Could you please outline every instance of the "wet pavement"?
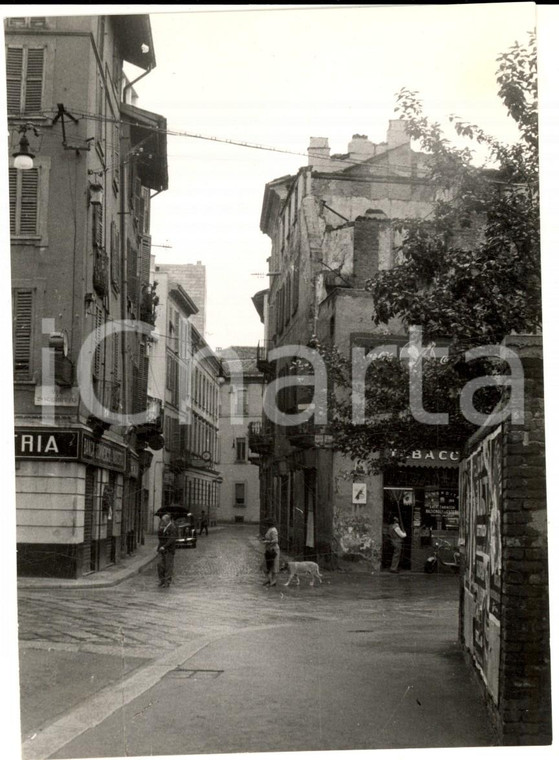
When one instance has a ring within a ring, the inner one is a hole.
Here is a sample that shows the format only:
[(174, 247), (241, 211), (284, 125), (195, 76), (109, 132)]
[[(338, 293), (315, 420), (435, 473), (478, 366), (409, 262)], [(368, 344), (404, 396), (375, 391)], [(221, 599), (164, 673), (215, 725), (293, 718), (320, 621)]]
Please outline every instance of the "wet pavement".
[(458, 586), (456, 577), (406, 574), (323, 572), (323, 584), (310, 587), (304, 577), (300, 586), (286, 586), (262, 587), (262, 549), (255, 526), (230, 526), (211, 531), (209, 537), (199, 537), (197, 549), (180, 549), (176, 555), (174, 584), (168, 589), (158, 588), (155, 564), (111, 588), (19, 588), (19, 605), (22, 726), (24, 758), (113, 757), (135, 755), (401, 747), (490, 746), (494, 740), (476, 685), (464, 665), (457, 641)]

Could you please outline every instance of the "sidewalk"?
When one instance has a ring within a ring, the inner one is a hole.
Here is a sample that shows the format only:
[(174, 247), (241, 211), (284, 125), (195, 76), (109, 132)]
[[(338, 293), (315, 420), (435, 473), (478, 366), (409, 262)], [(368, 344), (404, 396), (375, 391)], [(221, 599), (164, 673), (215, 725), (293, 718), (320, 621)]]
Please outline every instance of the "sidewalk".
[(18, 588), (35, 589), (49, 588), (84, 589), (102, 588), (116, 585), (141, 571), (157, 559), (156, 549), (158, 540), (156, 535), (146, 535), (144, 539), (145, 543), (138, 546), (133, 555), (123, 557), (118, 563), (97, 572), (75, 579), (31, 577), (19, 577), (17, 582)]

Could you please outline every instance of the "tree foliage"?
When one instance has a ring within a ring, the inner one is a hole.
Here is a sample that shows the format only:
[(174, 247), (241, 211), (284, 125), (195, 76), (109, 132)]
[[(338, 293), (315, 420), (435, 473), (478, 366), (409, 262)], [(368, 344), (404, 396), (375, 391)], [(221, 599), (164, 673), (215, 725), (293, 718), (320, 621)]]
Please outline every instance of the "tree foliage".
[[(476, 375), (497, 374), (502, 369), (496, 361), (464, 362), (464, 351), (475, 346), (500, 343), (510, 333), (536, 333), (541, 327), (536, 45), (533, 33), (525, 45), (517, 44), (498, 58), (497, 82), (500, 97), (518, 128), (518, 139), (512, 146), (501, 142), (478, 127), (454, 115), (449, 119), (461, 141), (469, 143), (468, 147), (457, 147), (445, 136), (441, 125), (428, 120), (417, 92), (404, 89), (397, 94), (397, 109), (411, 137), (428, 157), (435, 202), (429, 217), (401, 219), (394, 223), (402, 238), (394, 268), (380, 272), (366, 284), (372, 296), (373, 320), (379, 329), (393, 319), (399, 320), (405, 329), (414, 325), (422, 326), (424, 339), (449, 343), (449, 361), (424, 360), (424, 408), (449, 413), (451, 424), (441, 427), (416, 422), (409, 407), (409, 364), (396, 360), (375, 360), (367, 376), (365, 425), (353, 425), (348, 397), (333, 391), (334, 416), (332, 424), (336, 447), (360, 460), (376, 460), (378, 467), (391, 460), (391, 448), (404, 455), (415, 447), (459, 444), (475, 429), (459, 412), (458, 399), (465, 382)], [(320, 348), (338, 388), (351, 388), (350, 367), (336, 349)], [(503, 389), (488, 388), (475, 395), (478, 411), (490, 411), (498, 402)], [(488, 156), (482, 168), (474, 161), (476, 145)]]

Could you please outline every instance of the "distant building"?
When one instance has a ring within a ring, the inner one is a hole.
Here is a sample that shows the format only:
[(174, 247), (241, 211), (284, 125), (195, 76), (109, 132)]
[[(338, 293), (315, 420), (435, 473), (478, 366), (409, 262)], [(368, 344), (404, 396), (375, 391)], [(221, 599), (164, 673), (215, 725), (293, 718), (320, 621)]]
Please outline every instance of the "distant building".
[(206, 266), (197, 260), (196, 264), (189, 263), (183, 264), (156, 264), (156, 271), (166, 272), (170, 278), (182, 286), (192, 299), (197, 309), (197, 313), (192, 316), (191, 320), (202, 337), (206, 336), (206, 307), (207, 297)]
[[(133, 550), (145, 531), (142, 475), (148, 464), (146, 436), (155, 441), (153, 428), (109, 421), (107, 415), (141, 414), (146, 408), (149, 330), (154, 318), (149, 282), (151, 196), (168, 188), (165, 118), (135, 106), (132, 87), (123, 73), (123, 63), (134, 64), (144, 76), (157, 65), (148, 15), (73, 16), (6, 18), (5, 23), (8, 127), (10, 136), (9, 192), (13, 322), (18, 573), (75, 578), (119, 562), (122, 555)], [(78, 386), (78, 359), (88, 337), (95, 338), (85, 369)], [(102, 409), (93, 413), (80, 394), (89, 383)], [(123, 319), (138, 329), (114, 333), (102, 340), (106, 328)], [(29, 168), (21, 168), (22, 153), (34, 154)], [(48, 366), (53, 363), (54, 383)]]
[(153, 403), (159, 403), (162, 410), (162, 428), (165, 442), (163, 448), (155, 452), (149, 474), (148, 523), (150, 530), (156, 531), (159, 521), (152, 519), (159, 508), (180, 503), (190, 509), (196, 519), (203, 509), (210, 518), (211, 524), (215, 524), (219, 499), (220, 472), (216, 469), (219, 461), (218, 435), (219, 421), (219, 379), (221, 367), (220, 361), (204, 340), (192, 321), (198, 310), (189, 294), (170, 274), (153, 264), (152, 275), (158, 296), (156, 327), (150, 352), (150, 375), (148, 383), (148, 393)]
[[(379, 271), (394, 267), (399, 240), (395, 222), (403, 218), (427, 216), (434, 206), (426, 155), (413, 151), (403, 121), (392, 120), (384, 143), (374, 144), (364, 135), (354, 135), (345, 154), (331, 156), (327, 138), (311, 138), (308, 163), (293, 176), (282, 177), (266, 184), (261, 215), (261, 230), (271, 239), (270, 289), (257, 293), (252, 300), (265, 326), (265, 341), (259, 348), (258, 363), (268, 382), (298, 374), (291, 357), (269, 362), (269, 351), (282, 346), (307, 346), (315, 335), (323, 345), (334, 345), (348, 358), (355, 347), (368, 350), (388, 343), (402, 349), (410, 338), (399, 321), (376, 327), (371, 320), (374, 305), (365, 283)], [(456, 542), (458, 531), (458, 453), (451, 447), (416, 452), (405, 465), (386, 469), (382, 475), (370, 475), (349, 458), (334, 450), (327, 425), (317, 426), (313, 419), (298, 425), (279, 425), (264, 416), (262, 428), (249, 434), (249, 447), (260, 456), (263, 515), (272, 514), (277, 522), (282, 547), (291, 553), (328, 560), (332, 554), (365, 557), (378, 566), (388, 562), (387, 524), (392, 513), (400, 514), (407, 534), (402, 568), (422, 569), (428, 548), (422, 539), (425, 532)], [(313, 401), (311, 388), (293, 385), (278, 393), (278, 408), (285, 414), (303, 413)]]
[[(262, 422), (263, 375), (257, 366), (257, 347), (233, 346), (216, 352), (223, 362), (223, 372), (225, 380), (221, 387), (220, 431), (220, 469), (223, 480), (219, 514), (221, 522), (235, 522), (258, 523), (260, 518), (260, 490), (258, 466), (253, 463), (249, 446), (249, 429), (259, 429)], [(235, 373), (242, 370), (242, 385), (231, 376), (231, 372)], [(237, 360), (241, 366), (236, 365)]]

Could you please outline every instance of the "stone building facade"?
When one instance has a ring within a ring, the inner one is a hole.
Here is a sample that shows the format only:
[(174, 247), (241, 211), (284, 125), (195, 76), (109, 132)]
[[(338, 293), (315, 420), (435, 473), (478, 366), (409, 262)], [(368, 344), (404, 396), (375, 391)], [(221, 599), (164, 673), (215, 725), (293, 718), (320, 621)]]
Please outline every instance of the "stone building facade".
[(190, 319), (202, 337), (206, 337), (206, 310), (207, 294), (206, 267), (200, 260), (194, 263), (177, 264), (168, 264), (156, 263), (157, 271), (166, 272), (171, 279), (181, 285), (196, 305), (197, 311)]
[(460, 636), (468, 661), (479, 676), (488, 707), (493, 718), (500, 743), (507, 745), (545, 745), (551, 742), (551, 698), (549, 597), (542, 344), (539, 336), (511, 336), (505, 344), (521, 358), (524, 375), (524, 420), (514, 424), (511, 420), (483, 429), (470, 440), (460, 468), (462, 578), (460, 612)]
[[(124, 75), (123, 63), (131, 63), (147, 74), (156, 64), (148, 15), (115, 16), (16, 17), (5, 20), (10, 155), (10, 230), (12, 287), (18, 573), (77, 577), (116, 562), (142, 538), (144, 526), (142, 473), (148, 462), (146, 438), (153, 430), (109, 418), (141, 412), (146, 409), (149, 335), (154, 319), (149, 281), (151, 194), (167, 189), (166, 119), (136, 106), (133, 85)], [(32, 169), (15, 168), (13, 154), (20, 152), (24, 136), (34, 157)], [(126, 320), (133, 328), (103, 336), (120, 320)], [(90, 387), (99, 405), (85, 400), (85, 387)]]
[[(258, 466), (252, 462), (252, 453), (249, 447), (249, 431), (260, 430), (262, 421), (263, 375), (257, 368), (257, 348), (250, 346), (233, 346), (217, 352), (222, 362), (223, 370), (223, 383), (221, 387), (220, 426), (220, 468), (222, 479), (219, 516), (221, 522), (242, 523), (258, 523), (260, 519), (260, 487)], [(231, 376), (231, 371), (243, 373), (238, 383), (236, 378)]]
[[(347, 357), (358, 346), (368, 349), (388, 343), (402, 350), (410, 338), (397, 322), (375, 328), (371, 321), (373, 302), (365, 287), (367, 278), (394, 265), (399, 240), (394, 222), (405, 217), (424, 217), (432, 210), (433, 194), (426, 156), (413, 151), (402, 121), (390, 121), (386, 142), (374, 145), (365, 135), (354, 135), (346, 154), (331, 156), (326, 138), (311, 138), (308, 164), (295, 175), (274, 180), (265, 187), (260, 229), (271, 238), (270, 287), (252, 299), (265, 325), (265, 343), (260, 347), (259, 364), (269, 382), (291, 375), (290, 365), (300, 349), (316, 336), (322, 344), (334, 344)], [(389, 562), (387, 524), (393, 511), (399, 514), (408, 534), (402, 565), (406, 569), (422, 567), (428, 551), (418, 538), (427, 523), (433, 536), (440, 535), (455, 543), (457, 539), (458, 456), (454, 448), (419, 452), (407, 464), (381, 476), (370, 475), (346, 457), (332, 450), (326, 426), (317, 426), (313, 421), (292, 426), (274, 425), (265, 415), (261, 431), (250, 438), (250, 448), (261, 457), (262, 502), (277, 518), (282, 546), (291, 552), (328, 561), (333, 555), (367, 559), (376, 569)], [(307, 388), (291, 389), (278, 399), (284, 413), (301, 413), (313, 399)], [(275, 348), (293, 346), (293, 357), (272, 362), (269, 357)]]

